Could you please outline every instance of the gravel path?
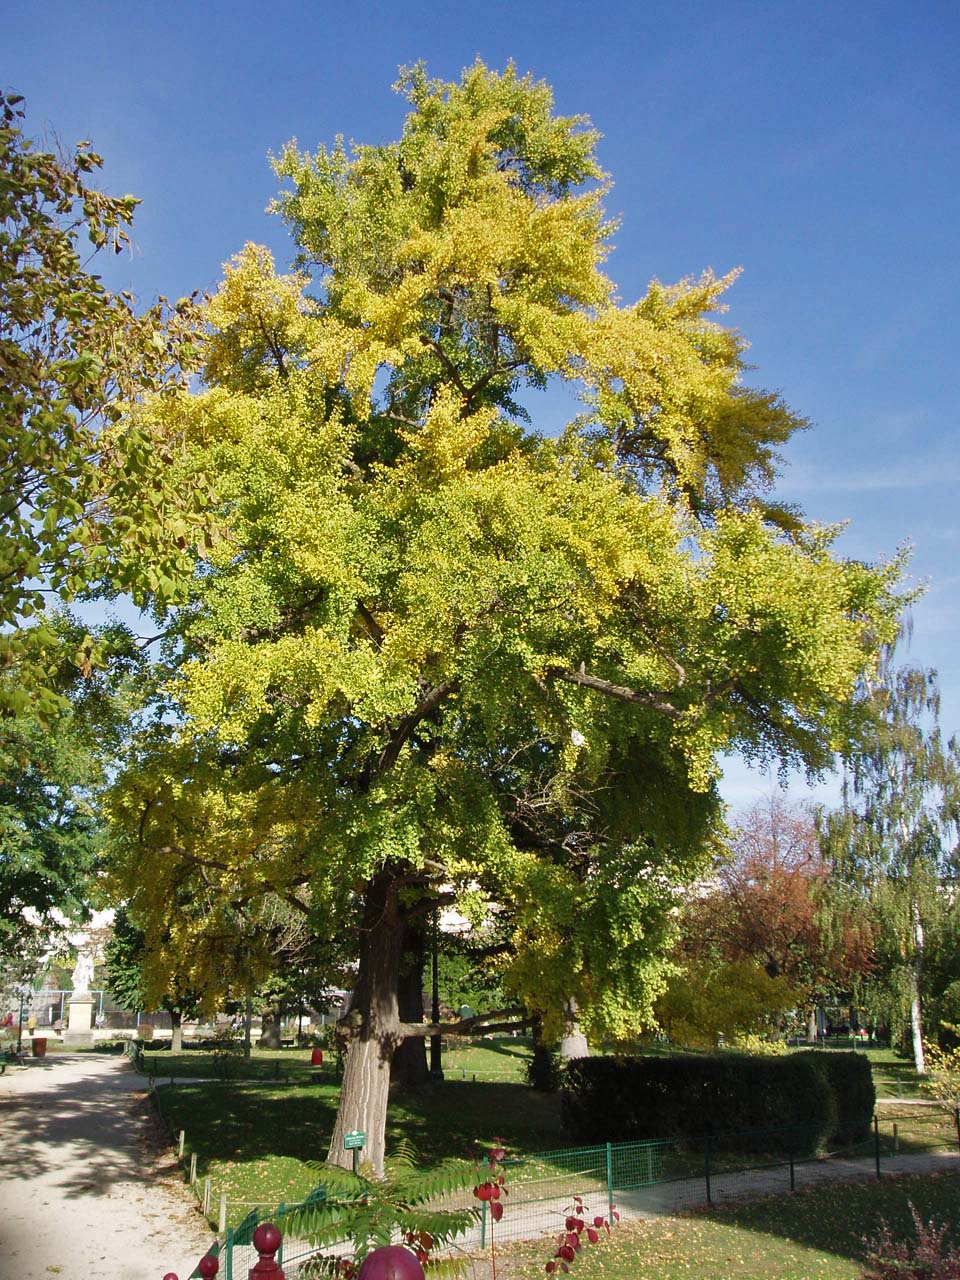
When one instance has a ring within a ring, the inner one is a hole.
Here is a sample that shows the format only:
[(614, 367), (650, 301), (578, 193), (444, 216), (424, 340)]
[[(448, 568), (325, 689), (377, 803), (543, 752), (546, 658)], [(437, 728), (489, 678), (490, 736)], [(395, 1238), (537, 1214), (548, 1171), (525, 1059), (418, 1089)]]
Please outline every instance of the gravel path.
[(0, 1276), (14, 1280), (87, 1280), (159, 1280), (171, 1270), (186, 1280), (213, 1238), (186, 1188), (146, 1096), (146, 1080), (121, 1056), (83, 1053), (28, 1060), (24, 1067), (8, 1067), (0, 1082)]

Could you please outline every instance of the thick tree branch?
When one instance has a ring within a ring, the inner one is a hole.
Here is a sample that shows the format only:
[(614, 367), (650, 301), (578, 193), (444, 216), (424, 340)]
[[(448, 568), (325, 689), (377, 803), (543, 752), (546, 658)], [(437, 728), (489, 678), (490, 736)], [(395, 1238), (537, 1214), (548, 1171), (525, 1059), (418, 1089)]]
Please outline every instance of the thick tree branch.
[(382, 645), (384, 634), (383, 630), (377, 621), (362, 600), (358, 599), (357, 604), (358, 612), (368, 633), (374, 641), (379, 649)]
[[(465, 1035), (475, 1030), (483, 1034), (502, 1031), (519, 1030), (531, 1026), (532, 1019), (528, 1018), (524, 1009), (518, 1007), (498, 1010), (462, 1019), (453, 1023), (401, 1023), (399, 1029), (405, 1038), (428, 1037), (435, 1035)], [(495, 1022), (490, 1019), (500, 1019)]]
[(437, 710), (447, 696), (459, 688), (459, 680), (455, 678), (438, 685), (431, 686), (414, 709), (400, 720), (389, 741), (380, 754), (373, 768), (371, 781), (382, 776), (395, 764), (403, 747), (419, 724)]
[(546, 674), (550, 677), (592, 689), (610, 697), (644, 706), (672, 719), (679, 719), (684, 712), (677, 707), (660, 694), (634, 690), (591, 675), (582, 670), (578, 671), (556, 668), (549, 668)]

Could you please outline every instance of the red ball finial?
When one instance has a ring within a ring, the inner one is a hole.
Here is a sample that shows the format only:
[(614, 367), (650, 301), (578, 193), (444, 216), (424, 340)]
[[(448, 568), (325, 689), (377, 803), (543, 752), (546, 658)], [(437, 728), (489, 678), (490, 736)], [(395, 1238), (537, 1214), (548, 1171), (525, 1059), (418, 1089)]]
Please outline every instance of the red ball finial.
[(284, 1273), (275, 1260), (275, 1255), (280, 1246), (282, 1238), (281, 1233), (275, 1225), (265, 1222), (257, 1228), (253, 1236), (253, 1244), (260, 1256), (258, 1262), (249, 1272), (250, 1280), (284, 1280)]
[(377, 1248), (367, 1255), (359, 1269), (357, 1280), (424, 1280), (424, 1268), (415, 1255), (407, 1249), (398, 1245), (390, 1245)]
[(171, 1272), (164, 1275), (163, 1280), (179, 1280), (176, 1274)]
[(260, 1253), (275, 1254), (281, 1242), (281, 1234), (278, 1228), (273, 1224), (263, 1222), (255, 1231), (253, 1237), (254, 1246)]
[(217, 1256), (211, 1253), (207, 1253), (200, 1261), (197, 1268), (201, 1277), (208, 1278), (216, 1276), (219, 1269), (219, 1260)]

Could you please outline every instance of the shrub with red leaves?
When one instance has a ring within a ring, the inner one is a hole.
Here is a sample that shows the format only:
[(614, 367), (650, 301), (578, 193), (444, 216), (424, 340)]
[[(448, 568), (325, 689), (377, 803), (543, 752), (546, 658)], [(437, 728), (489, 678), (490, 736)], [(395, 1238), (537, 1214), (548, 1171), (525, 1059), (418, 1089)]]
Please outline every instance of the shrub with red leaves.
[[(547, 1274), (552, 1275), (558, 1271), (566, 1273), (582, 1246), (584, 1235), (589, 1243), (598, 1243), (601, 1229), (610, 1232), (610, 1222), (599, 1214), (592, 1219), (592, 1225), (586, 1222), (586, 1212), (582, 1198), (575, 1195), (571, 1208), (566, 1217), (563, 1231), (558, 1236), (556, 1250), (552, 1259), (547, 1262), (545, 1268)], [(613, 1221), (619, 1221), (619, 1213), (613, 1210)]]
[(880, 1234), (874, 1238), (863, 1238), (867, 1253), (867, 1265), (862, 1275), (864, 1280), (960, 1280), (960, 1253), (949, 1238), (947, 1226), (937, 1223), (934, 1218), (925, 1224), (911, 1202), (909, 1206), (916, 1234), (916, 1241), (895, 1240), (888, 1224), (882, 1219)]

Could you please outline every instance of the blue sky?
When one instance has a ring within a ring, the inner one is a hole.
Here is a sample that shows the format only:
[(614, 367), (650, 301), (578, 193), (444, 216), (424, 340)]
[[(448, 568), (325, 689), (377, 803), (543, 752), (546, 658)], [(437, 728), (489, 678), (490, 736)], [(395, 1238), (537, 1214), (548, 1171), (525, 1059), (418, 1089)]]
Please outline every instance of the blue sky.
[[(652, 276), (671, 282), (709, 266), (720, 272), (742, 266), (727, 319), (750, 339), (755, 384), (778, 389), (814, 426), (791, 444), (780, 492), (820, 521), (849, 521), (842, 552), (873, 561), (912, 543), (911, 579), (927, 583), (905, 659), (940, 670), (945, 731), (960, 731), (960, 483), (956, 300), (960, 287), (956, 236), (960, 221), (960, 9), (953, 0), (907, 3), (565, 3), (369, 3), (110, 3), (49, 1), (19, 6), (5, 16), (0, 82), (25, 95), (30, 133), (54, 130), (66, 142), (90, 137), (106, 158), (106, 187), (142, 197), (132, 254), (110, 264), (109, 283), (148, 299), (215, 287), (221, 264), (249, 239), (269, 244), (283, 262), (291, 252), (281, 224), (264, 213), (277, 187), (266, 156), (293, 136), (308, 149), (341, 133), (360, 142), (386, 142), (398, 136), (405, 104), (390, 91), (399, 65), (425, 58), (431, 74), (451, 80), (478, 55), (498, 69), (509, 60), (552, 84), (559, 112), (589, 115), (603, 135), (599, 156), (615, 180), (607, 208), (622, 219), (609, 269), (625, 302), (641, 294)], [(731, 766), (724, 789), (734, 805), (770, 790), (770, 781)]]

